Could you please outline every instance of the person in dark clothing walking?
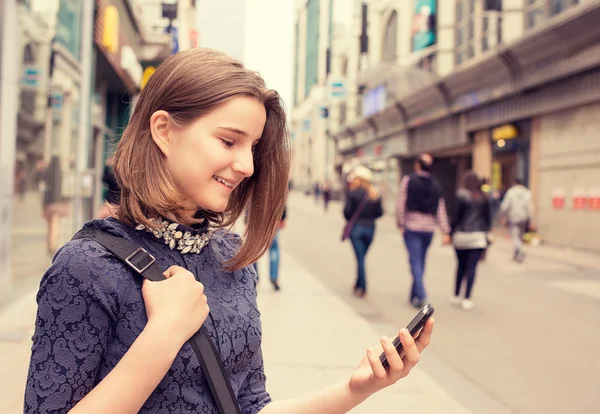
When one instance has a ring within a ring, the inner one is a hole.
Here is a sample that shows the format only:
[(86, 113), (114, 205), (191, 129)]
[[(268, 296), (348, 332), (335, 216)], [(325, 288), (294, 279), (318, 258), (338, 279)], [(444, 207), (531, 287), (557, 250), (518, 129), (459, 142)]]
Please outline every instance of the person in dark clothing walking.
[(397, 224), (404, 237), (405, 244), (407, 248), (413, 281), (410, 297), (411, 304), (418, 309), (425, 305), (427, 296), (424, 284), (424, 275), (426, 255), (435, 230), (438, 225), (445, 234), (443, 244), (450, 244), (450, 229), (444, 200), (441, 194), (441, 187), (436, 179), (430, 174), (433, 158), (428, 154), (422, 154), (415, 163), (415, 172), (403, 178), (400, 188), (397, 206)]
[[(470, 298), (475, 280), (477, 266), (488, 243), (488, 233), (491, 228), (492, 215), (489, 200), (485, 193), (481, 190), (479, 179), (473, 171), (467, 171), (463, 177), (463, 188), (457, 192), (451, 224), (452, 237), (458, 261), (454, 296), (450, 300), (452, 305), (461, 306), (465, 310), (469, 310), (474, 306)], [(462, 283), (466, 280), (466, 289), (464, 299), (460, 297)]]
[(323, 191), (323, 195), (324, 209), (326, 213), (328, 210), (328, 205), (331, 199), (331, 194), (332, 188), (331, 190), (331, 186), (328, 182), (324, 184)]
[(351, 220), (358, 210), (360, 209), (350, 234), (350, 238), (357, 260), (357, 279), (354, 288), (355, 295), (359, 297), (365, 297), (367, 288), (365, 269), (365, 260), (366, 254), (373, 240), (375, 232), (375, 220), (382, 216), (383, 212), (381, 200), (379, 192), (372, 184), (372, 173), (367, 167), (359, 166), (353, 171), (350, 182), (350, 191), (348, 195), (344, 209), (344, 216), (346, 220)]
[(97, 215), (99, 219), (103, 219), (112, 216), (117, 209), (120, 202), (120, 194), (121, 190), (114, 174), (113, 167), (114, 157), (109, 157), (106, 161), (102, 178), (102, 181), (106, 188), (106, 193), (105, 200)]

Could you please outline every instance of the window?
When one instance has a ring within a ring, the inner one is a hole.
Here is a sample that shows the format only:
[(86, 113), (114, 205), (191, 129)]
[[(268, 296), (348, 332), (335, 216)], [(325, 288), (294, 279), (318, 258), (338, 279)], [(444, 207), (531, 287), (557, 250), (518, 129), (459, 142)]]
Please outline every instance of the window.
[(475, 7), (474, 0), (456, 0), (456, 18), (455, 41), (455, 62), (458, 66), (474, 56), (474, 49), (473, 45), (474, 41), (474, 17)]
[(317, 84), (318, 80), (319, 45), (319, 32), (320, 10), (319, 0), (308, 0), (307, 5), (307, 18), (306, 41), (306, 50), (305, 85), (304, 96), (308, 96), (313, 85)]
[[(502, 5), (502, 0), (456, 0), (456, 10), (455, 49), (455, 64), (460, 65), (480, 53), (496, 47), (501, 43), (502, 39), (501, 27)], [(478, 26), (478, 20), (482, 22)]]
[(382, 60), (386, 62), (396, 62), (397, 44), (397, 27), (398, 25), (397, 12), (393, 11), (389, 18), (385, 31)]
[(546, 22), (550, 18), (557, 15), (571, 7), (579, 4), (581, 0), (527, 0), (525, 8), (525, 24), (526, 28), (534, 28)]

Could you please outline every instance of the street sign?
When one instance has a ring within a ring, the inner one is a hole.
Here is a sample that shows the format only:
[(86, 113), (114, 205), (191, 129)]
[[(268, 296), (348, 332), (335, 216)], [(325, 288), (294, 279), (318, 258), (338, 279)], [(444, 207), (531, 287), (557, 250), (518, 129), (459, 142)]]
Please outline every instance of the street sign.
[(33, 88), (37, 88), (39, 85), (41, 74), (41, 70), (39, 67), (30, 65), (25, 65), (23, 73), (23, 77), (22, 82), (23, 86), (25, 86)]
[(331, 99), (338, 100), (342, 100), (346, 98), (346, 93), (345, 82), (342, 80), (331, 80), (329, 84), (330, 95)]

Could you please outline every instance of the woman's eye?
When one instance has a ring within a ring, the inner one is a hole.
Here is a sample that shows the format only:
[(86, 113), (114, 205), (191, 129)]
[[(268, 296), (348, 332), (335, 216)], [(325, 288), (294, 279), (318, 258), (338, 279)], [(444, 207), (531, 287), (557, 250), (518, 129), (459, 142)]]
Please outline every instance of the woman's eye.
[(220, 139), (225, 147), (229, 148), (233, 146), (235, 144), (233, 143), (235, 142), (224, 139)]

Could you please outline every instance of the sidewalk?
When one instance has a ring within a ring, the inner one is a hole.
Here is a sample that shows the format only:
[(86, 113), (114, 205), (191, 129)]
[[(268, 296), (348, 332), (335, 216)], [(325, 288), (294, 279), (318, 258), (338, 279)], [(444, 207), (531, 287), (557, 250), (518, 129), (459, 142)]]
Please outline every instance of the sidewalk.
[[(525, 250), (528, 257), (546, 261), (558, 264), (595, 270), (600, 270), (600, 254), (545, 244), (538, 246), (525, 246)], [(299, 205), (304, 209), (324, 213), (322, 199), (319, 205), (315, 205), (314, 196), (307, 196), (295, 190), (288, 195), (295, 205)], [(499, 229), (495, 231), (495, 238), (494, 243), (491, 249), (493, 255), (495, 251), (501, 251), (511, 257), (513, 249), (510, 238), (506, 229)], [(394, 212), (386, 212), (383, 217), (377, 221), (378, 231), (398, 233)], [(342, 212), (343, 206), (340, 201), (330, 201), (328, 214), (332, 220), (337, 220), (340, 224), (340, 235), (344, 221)], [(293, 210), (289, 212), (293, 215)]]
[[(330, 293), (323, 284), (288, 255), (283, 252), (281, 260), (282, 291), (274, 292), (267, 277), (262, 277), (259, 284), (258, 302), (263, 324), (263, 350), (268, 389), (274, 399), (283, 399), (303, 395), (320, 389), (336, 382), (348, 379), (365, 354), (367, 347), (376, 345), (382, 335), (394, 336), (400, 328), (387, 324), (378, 324), (384, 331), (376, 331), (369, 322), (360, 316), (341, 299)], [(377, 413), (464, 414), (469, 413), (428, 375), (417, 366), (409, 376), (393, 386), (375, 395), (351, 412), (368, 414)], [(258, 265), (262, 275), (268, 274), (268, 262), (264, 257)], [(428, 360), (425, 352), (421, 362)]]
[[(267, 278), (260, 279), (258, 300), (263, 322), (263, 348), (267, 378), (267, 387), (275, 400), (302, 395), (348, 378), (363, 357), (367, 347), (377, 344), (379, 337), (385, 334), (392, 337), (399, 327), (387, 326), (384, 332), (378, 332), (366, 321), (340, 299), (329, 292), (317, 278), (305, 270), (288, 255), (283, 252), (281, 264), (281, 279), (285, 282), (281, 292), (273, 292)], [(0, 312), (0, 329), (6, 333), (4, 339), (0, 339), (0, 363), (3, 368), (0, 374), (0, 412), (4, 414), (16, 414), (22, 412), (23, 397), (36, 310), (35, 297), (37, 289), (33, 289)], [(413, 370), (408, 378), (374, 396), (352, 412), (358, 414), (409, 412), (424, 414), (468, 414), (467, 410), (459, 404), (429, 376), (418, 367)], [(264, 257), (259, 265), (264, 275), (268, 265)], [(426, 352), (421, 360), (425, 363), (428, 357)]]
[[(47, 223), (42, 217), (42, 204), (40, 192), (31, 191), (26, 194), (24, 200), (15, 199), (13, 206), (12, 239), (12, 251), (11, 256), (12, 272), (10, 284), (6, 286), (0, 286), (0, 310), (8, 303), (38, 284), (45, 271), (51, 263), (51, 258), (47, 253)], [(59, 225), (59, 247), (69, 240), (73, 233), (71, 216), (60, 219)], [(0, 325), (0, 334), (3, 329)]]

